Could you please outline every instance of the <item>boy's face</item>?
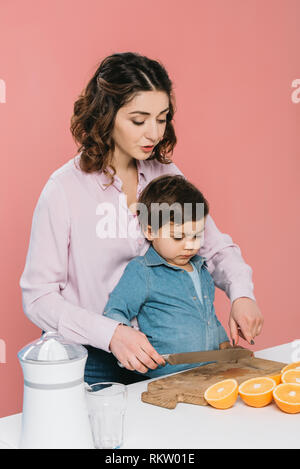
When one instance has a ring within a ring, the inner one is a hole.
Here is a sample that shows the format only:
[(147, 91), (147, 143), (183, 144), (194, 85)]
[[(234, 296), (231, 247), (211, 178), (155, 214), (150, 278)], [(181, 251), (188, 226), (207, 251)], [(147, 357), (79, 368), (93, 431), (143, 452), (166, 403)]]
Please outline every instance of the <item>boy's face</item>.
[(145, 235), (149, 241), (151, 241), (155, 250), (170, 264), (178, 266), (186, 265), (189, 261), (198, 251), (203, 244), (204, 238), (204, 231), (206, 216), (200, 220), (186, 222), (181, 225), (176, 225), (172, 222), (168, 223), (159, 229), (158, 233), (151, 232), (151, 227), (148, 225), (148, 231)]

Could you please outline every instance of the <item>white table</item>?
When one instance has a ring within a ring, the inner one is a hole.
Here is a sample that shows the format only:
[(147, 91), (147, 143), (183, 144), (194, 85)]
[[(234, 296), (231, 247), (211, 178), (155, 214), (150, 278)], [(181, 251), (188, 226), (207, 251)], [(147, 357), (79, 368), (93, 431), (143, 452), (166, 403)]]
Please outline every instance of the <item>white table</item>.
[[(176, 409), (170, 410), (147, 404), (142, 402), (140, 397), (142, 392), (146, 390), (148, 381), (144, 381), (128, 386), (128, 407), (125, 425), (125, 440), (124, 449), (152, 448), (159, 449), (248, 448), (300, 448), (300, 414), (287, 414), (279, 410), (275, 403), (263, 408), (253, 408), (245, 405), (239, 397), (232, 409), (220, 410), (207, 406), (199, 406), (181, 403), (177, 405)], [(300, 341), (295, 341), (290, 343), (266, 349), (255, 353), (256, 357), (289, 363), (300, 359)], [(21, 426), (21, 413), (0, 419), (0, 440), (11, 446), (16, 447), (18, 443)]]

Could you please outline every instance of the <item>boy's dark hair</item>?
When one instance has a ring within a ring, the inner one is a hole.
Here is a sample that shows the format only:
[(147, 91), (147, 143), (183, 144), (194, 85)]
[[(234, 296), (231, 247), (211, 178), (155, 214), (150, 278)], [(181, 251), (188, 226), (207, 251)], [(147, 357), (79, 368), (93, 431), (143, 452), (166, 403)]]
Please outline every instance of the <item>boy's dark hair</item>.
[(144, 231), (149, 224), (155, 233), (167, 222), (172, 222), (178, 224), (182, 224), (188, 221), (197, 221), (206, 216), (209, 212), (209, 204), (200, 191), (195, 186), (180, 175), (163, 175), (152, 180), (145, 188), (139, 196), (137, 210), (140, 224)]

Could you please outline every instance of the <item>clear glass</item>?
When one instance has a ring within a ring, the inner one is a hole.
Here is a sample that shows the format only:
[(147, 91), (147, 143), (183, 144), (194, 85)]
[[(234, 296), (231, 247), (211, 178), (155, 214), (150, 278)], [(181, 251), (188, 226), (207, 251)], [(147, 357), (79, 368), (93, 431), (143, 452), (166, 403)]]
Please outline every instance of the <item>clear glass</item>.
[(125, 385), (119, 383), (109, 382), (99, 383), (91, 385), (86, 385), (86, 390), (89, 415), (93, 435), (94, 443), (96, 449), (116, 449), (121, 447), (123, 443), (124, 433), (124, 423), (127, 401), (127, 390)]

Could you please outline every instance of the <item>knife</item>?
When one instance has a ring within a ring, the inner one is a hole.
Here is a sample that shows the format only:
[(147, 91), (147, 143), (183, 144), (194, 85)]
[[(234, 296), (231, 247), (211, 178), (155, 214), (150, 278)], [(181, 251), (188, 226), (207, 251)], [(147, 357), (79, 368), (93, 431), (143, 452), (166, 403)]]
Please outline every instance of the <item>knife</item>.
[(160, 355), (170, 364), (173, 365), (191, 363), (215, 361), (235, 361), (239, 359), (253, 356), (253, 352), (247, 349), (236, 347), (234, 348), (230, 348), (219, 350), (202, 351), (190, 352), (171, 354), (164, 354)]

